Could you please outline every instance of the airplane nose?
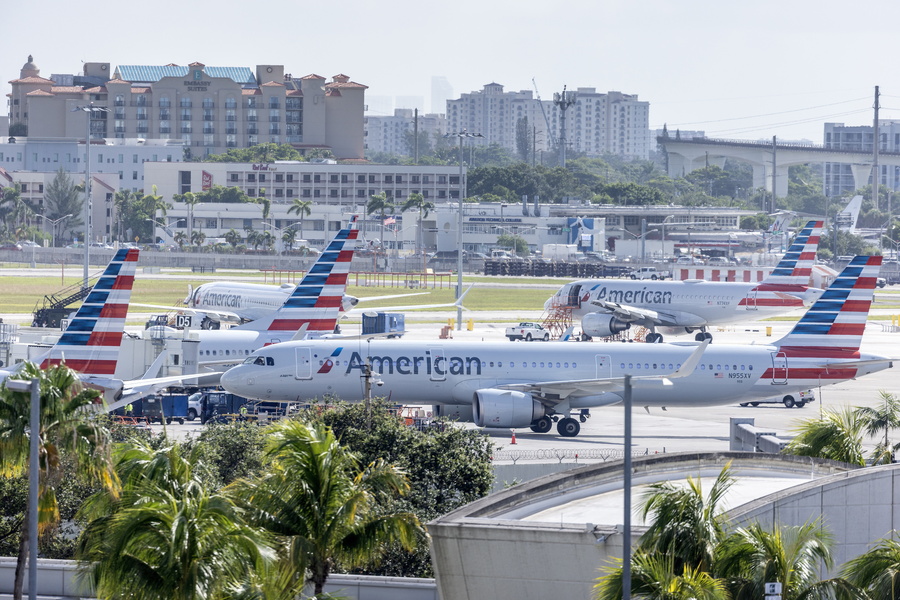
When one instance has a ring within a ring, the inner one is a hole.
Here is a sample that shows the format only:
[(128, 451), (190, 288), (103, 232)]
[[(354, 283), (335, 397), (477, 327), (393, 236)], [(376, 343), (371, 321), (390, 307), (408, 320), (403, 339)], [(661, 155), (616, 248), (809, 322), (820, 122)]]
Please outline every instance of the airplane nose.
[(235, 394), (242, 395), (242, 387), (241, 383), (247, 378), (240, 372), (243, 370), (240, 366), (236, 366), (223, 373), (220, 379), (220, 386), (228, 392)]

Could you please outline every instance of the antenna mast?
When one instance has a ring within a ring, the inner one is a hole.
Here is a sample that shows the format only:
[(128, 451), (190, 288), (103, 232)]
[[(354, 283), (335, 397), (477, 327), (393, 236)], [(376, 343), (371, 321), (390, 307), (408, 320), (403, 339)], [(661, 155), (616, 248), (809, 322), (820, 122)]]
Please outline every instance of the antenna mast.
[(566, 168), (566, 151), (567, 147), (566, 130), (566, 112), (568, 108), (576, 102), (576, 92), (566, 92), (566, 85), (561, 93), (555, 93), (553, 99), (554, 105), (560, 110), (560, 127), (559, 150), (559, 166)]

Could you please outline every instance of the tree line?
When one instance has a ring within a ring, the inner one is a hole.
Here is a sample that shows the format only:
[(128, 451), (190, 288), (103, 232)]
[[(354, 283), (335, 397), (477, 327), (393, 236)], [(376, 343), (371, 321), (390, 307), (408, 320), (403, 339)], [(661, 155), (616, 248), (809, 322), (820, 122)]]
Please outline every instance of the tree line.
[[(367, 410), (364, 405), (317, 406), (266, 427), (244, 422), (210, 424), (199, 437), (181, 443), (116, 424), (90, 407), (99, 401), (99, 392), (82, 387), (75, 373), (63, 365), (43, 370), (28, 362), (15, 378), (40, 380), (41, 420), (39, 434), (41, 556), (78, 559), (82, 576), (98, 598), (132, 598), (137, 600), (188, 599), (298, 598), (303, 593), (319, 595), (331, 572), (344, 572), (425, 577), (433, 575), (423, 523), (487, 494), (492, 485), (491, 443), (482, 433), (451, 427), (411, 428), (379, 401)], [(15, 598), (21, 599), (27, 543), (27, 481), (30, 393), (12, 391), (4, 384), (0, 396), (0, 552), (18, 555)]]

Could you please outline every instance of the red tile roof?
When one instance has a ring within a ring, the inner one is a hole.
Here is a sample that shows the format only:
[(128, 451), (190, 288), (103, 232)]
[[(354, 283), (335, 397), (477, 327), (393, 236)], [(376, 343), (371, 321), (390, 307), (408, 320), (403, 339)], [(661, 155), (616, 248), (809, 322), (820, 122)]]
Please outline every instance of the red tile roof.
[(56, 95), (52, 93), (44, 90), (38, 89), (27, 93), (26, 96), (49, 96), (51, 97)]
[(316, 74), (310, 74), (300, 78), (303, 79), (319, 79), (323, 80), (326, 78)]
[(286, 96), (303, 96), (303, 94), (302, 90), (290, 90), (286, 92)]
[(324, 88), (328, 89), (340, 88), (347, 89), (368, 89), (368, 86), (350, 81), (352, 82), (334, 82), (326, 84)]
[(50, 91), (54, 93), (81, 93), (84, 91), (83, 88), (76, 86), (53, 86)]
[(107, 82), (107, 85), (112, 84), (117, 84), (121, 85), (122, 84), (126, 85), (130, 85), (130, 82), (122, 80), (123, 79), (115, 79)]
[(36, 76), (24, 77), (26, 78), (17, 79), (9, 81), (9, 83), (28, 84), (51, 84), (55, 83), (51, 80)]
[(269, 82), (264, 83), (259, 87), (285, 87), (284, 84), (273, 81), (269, 81)]
[(190, 67), (205, 67), (206, 65), (202, 63), (198, 62), (194, 62), (187, 65)]
[(341, 97), (342, 95), (338, 89), (327, 89), (326, 92), (326, 96), (331, 97)]
[(242, 95), (261, 95), (261, 92), (257, 89), (242, 89), (241, 91)]

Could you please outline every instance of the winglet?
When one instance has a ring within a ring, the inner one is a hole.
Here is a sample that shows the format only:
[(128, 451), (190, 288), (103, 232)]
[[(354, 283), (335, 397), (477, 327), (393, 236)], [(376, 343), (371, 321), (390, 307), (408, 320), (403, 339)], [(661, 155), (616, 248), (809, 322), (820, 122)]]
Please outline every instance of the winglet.
[(679, 378), (689, 376), (699, 364), (706, 349), (710, 343), (712, 339), (705, 339), (680, 367), (673, 373), (666, 378)]

